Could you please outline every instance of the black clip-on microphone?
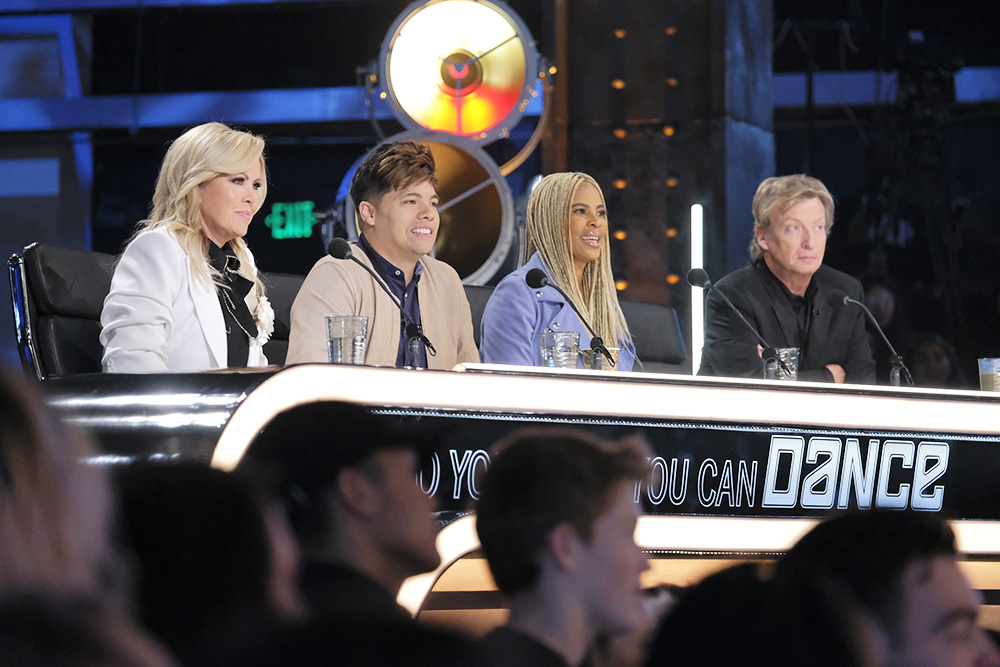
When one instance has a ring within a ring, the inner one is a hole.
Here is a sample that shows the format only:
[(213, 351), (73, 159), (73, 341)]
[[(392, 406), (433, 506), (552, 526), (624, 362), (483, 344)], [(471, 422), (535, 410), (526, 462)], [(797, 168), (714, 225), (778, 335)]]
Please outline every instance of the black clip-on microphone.
[(536, 289), (549, 286), (556, 290), (566, 301), (571, 307), (592, 337), (590, 343), (592, 354), (592, 369), (601, 370), (601, 355), (605, 356), (613, 368), (616, 364), (614, 358), (604, 344), (601, 338), (597, 335), (566, 293), (550, 280), (543, 270), (534, 267), (526, 273), (525, 280), (529, 287)]
[(786, 374), (791, 375), (791, 371), (784, 362), (777, 354), (776, 350), (768, 344), (754, 327), (721, 290), (716, 290), (707, 272), (701, 268), (691, 268), (687, 275), (687, 281), (689, 285), (710, 291), (714, 290), (757, 338), (762, 348), (761, 355), (765, 370), (769, 362), (776, 362)]
[(901, 356), (897, 353), (874, 316), (865, 304), (852, 298), (841, 289), (834, 289), (828, 295), (828, 303), (836, 309), (842, 308), (849, 303), (859, 306), (864, 312), (869, 320), (875, 327), (891, 353), (889, 360), (892, 367), (890, 374), (890, 386), (900, 386), (900, 375), (906, 378), (908, 385), (913, 386), (914, 382), (909, 370), (905, 365)]
[(335, 238), (330, 241), (327, 249), (330, 256), (336, 259), (353, 261), (371, 275), (375, 282), (387, 295), (400, 312), (405, 324), (405, 333), (408, 339), (408, 350), (411, 361), (417, 369), (419, 347), (418, 343), (423, 342), (430, 356), (436, 356), (436, 351), (430, 341), (423, 333), (421, 325), (417, 323), (409, 316), (395, 296), (376, 273), (353, 255), (352, 249), (348, 241), (342, 238)]

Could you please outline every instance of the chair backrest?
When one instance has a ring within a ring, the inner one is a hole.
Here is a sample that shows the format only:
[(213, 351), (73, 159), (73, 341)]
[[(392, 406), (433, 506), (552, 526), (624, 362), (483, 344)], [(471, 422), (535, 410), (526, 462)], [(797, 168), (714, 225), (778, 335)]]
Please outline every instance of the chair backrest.
[[(12, 256), (8, 262), (19, 353), (24, 371), (40, 379), (64, 375), (100, 372), (103, 350), (99, 338), (101, 330), (100, 317), (105, 297), (109, 292), (116, 259), (114, 255), (89, 251), (60, 248), (36, 242), (25, 248), (22, 254)], [(283, 364), (287, 354), (291, 305), (305, 278), (296, 274), (261, 273), (275, 314), (275, 330), (264, 350), (271, 364)]]
[(22, 255), (9, 258), (9, 269), (19, 352), (25, 372), (40, 378), (82, 373), (100, 372), (102, 352), (99, 336), (101, 330), (100, 317), (104, 299), (109, 291), (116, 258), (109, 254), (54, 247), (39, 242), (25, 248)]
[(265, 286), (267, 295), (275, 314), (274, 330), (268, 342), (264, 347), (264, 352), (269, 364), (276, 365), (284, 365), (287, 354), (290, 329), (290, 310), (293, 302), (306, 276), (296, 274), (274, 273), (261, 272), (261, 279)]
[(486, 304), (492, 294), (493, 286), (477, 285), (465, 285), (464, 289), (470, 305), (475, 343), (478, 349), (480, 344), (481, 336), (481, 321)]
[(676, 312), (672, 307), (657, 303), (621, 299), (620, 304), (632, 335), (638, 357), (642, 363), (641, 369), (637, 364), (636, 370), (648, 372), (678, 372), (676, 365), (681, 364), (687, 357), (685, 344)]

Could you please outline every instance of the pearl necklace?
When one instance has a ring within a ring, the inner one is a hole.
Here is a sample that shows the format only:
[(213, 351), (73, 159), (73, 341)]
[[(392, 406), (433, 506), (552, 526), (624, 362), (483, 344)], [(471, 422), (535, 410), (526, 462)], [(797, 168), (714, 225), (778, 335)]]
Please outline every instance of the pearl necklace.
[[(223, 286), (222, 291), (223, 301), (232, 318), (243, 332), (251, 339), (257, 338), (255, 334), (251, 334), (242, 324), (236, 314), (236, 307), (230, 295), (230, 289)], [(228, 336), (231, 332), (231, 328), (227, 326), (226, 332)]]

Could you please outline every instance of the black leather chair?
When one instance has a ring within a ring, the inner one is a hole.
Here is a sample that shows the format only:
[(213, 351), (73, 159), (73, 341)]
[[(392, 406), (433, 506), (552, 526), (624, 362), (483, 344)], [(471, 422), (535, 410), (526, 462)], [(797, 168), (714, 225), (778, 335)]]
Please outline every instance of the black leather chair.
[(637, 364), (634, 370), (649, 372), (674, 373), (687, 373), (680, 366), (687, 358), (686, 348), (676, 311), (671, 307), (658, 303), (620, 299), (620, 305), (631, 332), (641, 366)]
[(25, 248), (22, 254), (12, 256), (8, 262), (18, 349), (24, 371), (40, 379), (63, 375), (100, 372), (103, 349), (99, 341), (101, 308), (109, 289), (116, 258), (109, 254), (62, 248), (36, 243)]
[(306, 276), (296, 274), (274, 273), (261, 272), (262, 281), (265, 285), (268, 298), (271, 303), (275, 313), (274, 331), (268, 342), (264, 347), (264, 352), (270, 365), (284, 365), (287, 355), (290, 327), (290, 310), (293, 302)]
[(480, 345), (481, 337), (481, 322), (483, 313), (487, 302), (493, 290), (493, 287), (487, 286), (465, 285), (464, 289), (470, 305), (475, 343), (477, 347)]
[[(89, 251), (60, 248), (38, 242), (25, 248), (22, 254), (12, 256), (8, 263), (18, 348), (24, 372), (41, 379), (65, 375), (100, 372), (103, 349), (100, 343), (100, 316), (104, 300), (109, 291), (116, 259), (114, 255)], [(264, 351), (271, 364), (283, 364), (287, 353), (291, 305), (305, 277), (296, 275), (261, 272), (275, 313), (275, 330)]]

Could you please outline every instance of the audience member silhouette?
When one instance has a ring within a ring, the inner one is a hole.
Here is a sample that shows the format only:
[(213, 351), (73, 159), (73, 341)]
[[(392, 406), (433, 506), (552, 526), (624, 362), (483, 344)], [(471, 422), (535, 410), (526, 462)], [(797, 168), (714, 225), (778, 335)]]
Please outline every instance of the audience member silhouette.
[(0, 664), (22, 666), (42, 665), (156, 667), (173, 664), (170, 656), (139, 628), (127, 612), (128, 572), (114, 545), (111, 533), (113, 498), (105, 469), (93, 462), (96, 451), (87, 437), (65, 425), (47, 410), (39, 391), (22, 376), (0, 366)]
[(17, 595), (0, 598), (0, 665), (12, 667), (170, 667), (175, 664), (161, 647), (124, 615), (111, 612), (107, 606), (91, 599), (39, 593)]
[(138, 609), (142, 622), (166, 643), (184, 664), (200, 664), (219, 659), (283, 619), (297, 615), (297, 547), (283, 515), (268, 507), (263, 492), (250, 481), (236, 474), (219, 471), (197, 462), (166, 464), (133, 464), (119, 472), (123, 540), (136, 559)]
[(933, 333), (925, 332), (915, 337), (905, 359), (913, 377), (915, 386), (935, 388), (968, 388), (968, 383), (960, 368), (956, 352), (953, 346), (942, 337)]
[(436, 569), (441, 560), (436, 548), (435, 501), (419, 488), (416, 478), (422, 450), (433, 443), (437, 434), (397, 417), (375, 415), (359, 405), (323, 401), (295, 407), (275, 417), (250, 446), (245, 464), (263, 465), (278, 471), (291, 509), (294, 526), (303, 543), (306, 560), (300, 584), (311, 616), (306, 622), (289, 625), (253, 647), (233, 666), (308, 665), (392, 665), (424, 667), (479, 664), (471, 641), (442, 630), (431, 629), (417, 622), (395, 599), (404, 579)]
[(679, 601), (667, 615), (652, 646), (647, 663), (649, 667), (728, 666), (744, 665), (778, 667), (879, 667), (886, 665), (884, 641), (877, 625), (868, 621), (846, 596), (839, 596), (834, 589), (815, 580), (790, 583), (771, 580), (761, 573), (756, 563), (744, 563), (711, 575), (684, 591)]
[(977, 624), (981, 595), (972, 589), (958, 565), (955, 538), (951, 528), (937, 516), (924, 512), (863, 511), (841, 516), (823, 522), (807, 534), (777, 563), (776, 576), (791, 585), (821, 579), (854, 598), (862, 609), (882, 625), (888, 638), (890, 663), (895, 667), (988, 667), (1000, 664), (1000, 652)]
[(644, 627), (649, 617), (640, 584), (640, 574), (649, 567), (633, 536), (640, 508), (633, 499), (636, 482), (649, 472), (643, 452), (631, 442), (617, 446), (572, 429), (542, 428), (517, 431), (496, 446), (494, 457), (481, 482), (476, 526), (483, 551), (497, 585), (510, 605), (508, 625), (491, 631), (481, 642), (491, 665), (580, 665), (599, 634), (624, 634)]

